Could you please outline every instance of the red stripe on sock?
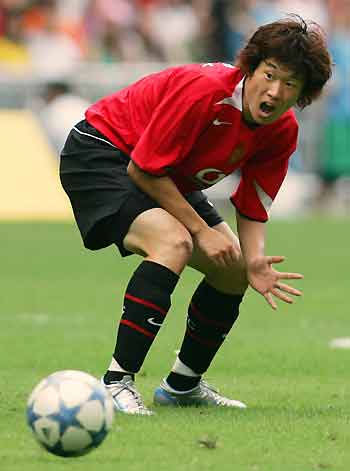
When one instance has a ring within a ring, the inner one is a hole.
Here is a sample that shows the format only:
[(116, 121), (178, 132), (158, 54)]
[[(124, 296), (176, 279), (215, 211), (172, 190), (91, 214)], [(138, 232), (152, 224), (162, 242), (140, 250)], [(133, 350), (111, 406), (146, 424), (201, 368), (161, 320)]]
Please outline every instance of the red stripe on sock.
[(191, 310), (192, 308), (193, 313), (195, 316), (196, 317), (204, 323), (210, 325), (214, 325), (218, 327), (222, 327), (228, 329), (226, 328), (231, 328), (231, 323), (226, 323), (208, 319), (201, 314), (197, 307), (192, 302), (190, 305)]
[(133, 296), (127, 293), (126, 292), (125, 298), (140, 304), (144, 305), (153, 309), (157, 311), (163, 315), (164, 316), (166, 316), (167, 312), (167, 311), (149, 301)]
[(149, 337), (154, 338), (157, 336), (134, 323), (130, 321), (123, 319), (120, 322), (121, 324), (126, 325), (131, 328)]
[(190, 330), (186, 330), (186, 335), (197, 341), (197, 342), (202, 344), (210, 348), (217, 348), (221, 343), (222, 342), (215, 343), (197, 336), (198, 335), (193, 334)]

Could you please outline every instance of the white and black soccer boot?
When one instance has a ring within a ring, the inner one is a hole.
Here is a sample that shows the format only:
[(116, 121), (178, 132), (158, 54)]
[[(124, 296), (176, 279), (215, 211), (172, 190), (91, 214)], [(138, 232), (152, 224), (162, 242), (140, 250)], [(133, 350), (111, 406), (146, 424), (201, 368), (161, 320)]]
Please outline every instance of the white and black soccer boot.
[(146, 407), (143, 402), (140, 393), (136, 389), (135, 384), (131, 376), (125, 375), (122, 380), (118, 381), (114, 381), (108, 384), (105, 383), (103, 377), (101, 380), (102, 383), (112, 396), (113, 402), (116, 410), (128, 414), (141, 415), (145, 415), (149, 416), (154, 414), (151, 410)]

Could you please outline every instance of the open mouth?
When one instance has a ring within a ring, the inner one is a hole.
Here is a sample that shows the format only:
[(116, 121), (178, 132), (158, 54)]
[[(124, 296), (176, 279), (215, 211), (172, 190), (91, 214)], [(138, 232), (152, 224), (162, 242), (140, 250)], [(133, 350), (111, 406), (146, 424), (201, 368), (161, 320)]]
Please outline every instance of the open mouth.
[(260, 105), (260, 109), (263, 113), (265, 116), (269, 116), (275, 111), (276, 107), (266, 102), (262, 102)]

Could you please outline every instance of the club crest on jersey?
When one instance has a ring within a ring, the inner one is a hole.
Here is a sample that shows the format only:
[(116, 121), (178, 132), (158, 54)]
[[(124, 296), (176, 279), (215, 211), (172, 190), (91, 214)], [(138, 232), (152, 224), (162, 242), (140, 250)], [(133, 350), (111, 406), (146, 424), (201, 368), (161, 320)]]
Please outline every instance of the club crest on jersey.
[(232, 153), (229, 159), (229, 163), (232, 164), (236, 163), (241, 160), (245, 152), (244, 144), (243, 143), (239, 143)]

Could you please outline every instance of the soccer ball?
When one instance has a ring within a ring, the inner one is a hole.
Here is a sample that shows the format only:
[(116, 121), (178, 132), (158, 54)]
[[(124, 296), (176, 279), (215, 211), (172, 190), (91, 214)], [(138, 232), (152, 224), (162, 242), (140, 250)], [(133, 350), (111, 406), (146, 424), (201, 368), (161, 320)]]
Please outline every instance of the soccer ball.
[(27, 421), (36, 439), (45, 449), (54, 454), (64, 457), (71, 457), (83, 455), (100, 445), (108, 433), (112, 424), (114, 413), (112, 398), (99, 381), (85, 372), (72, 370), (67, 370), (54, 373), (44, 379), (35, 387), (28, 400), (27, 407)]

